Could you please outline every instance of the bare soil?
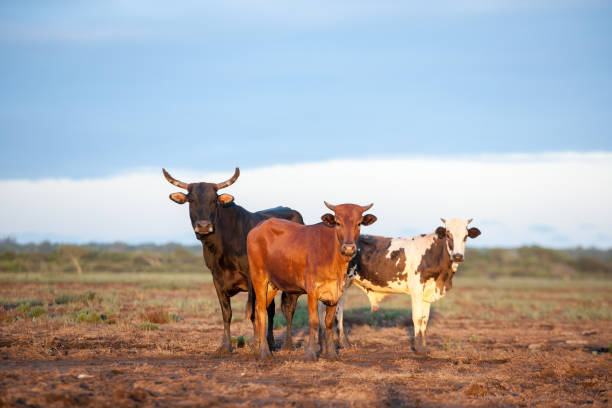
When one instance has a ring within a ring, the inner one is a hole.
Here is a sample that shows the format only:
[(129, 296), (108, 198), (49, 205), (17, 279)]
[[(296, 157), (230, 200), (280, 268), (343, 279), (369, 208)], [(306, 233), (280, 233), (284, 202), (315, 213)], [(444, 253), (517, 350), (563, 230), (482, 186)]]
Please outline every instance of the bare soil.
[[(133, 407), (148, 406), (270, 406), (342, 407), (417, 406), (533, 406), (554, 407), (577, 406), (610, 406), (612, 365), (609, 348), (612, 337), (611, 320), (566, 322), (526, 319), (494, 321), (470, 317), (469, 309), (461, 317), (446, 317), (434, 311), (428, 329), (431, 352), (428, 356), (417, 356), (411, 347), (411, 319), (400, 319), (389, 327), (371, 327), (356, 313), (346, 321), (352, 346), (339, 352), (340, 361), (304, 362), (305, 329), (295, 330), (296, 348), (291, 351), (275, 351), (273, 360), (264, 362), (255, 360), (247, 344), (228, 355), (216, 354), (222, 331), (220, 319), (201, 316), (161, 325), (157, 331), (140, 331), (137, 325), (96, 323), (67, 324), (50, 317), (40, 319), (4, 320), (0, 324), (0, 406), (62, 407), (67, 406)], [(232, 325), (233, 336), (251, 336), (251, 323), (242, 320)], [(284, 336), (284, 327), (275, 331), (278, 348)], [(31, 285), (22, 285), (29, 296), (36, 294)], [(181, 292), (168, 290), (165, 294), (169, 300)], [(13, 284), (12, 292), (21, 290), (19, 284)], [(448, 296), (461, 296), (460, 290)], [(5, 317), (12, 312), (4, 310)]]

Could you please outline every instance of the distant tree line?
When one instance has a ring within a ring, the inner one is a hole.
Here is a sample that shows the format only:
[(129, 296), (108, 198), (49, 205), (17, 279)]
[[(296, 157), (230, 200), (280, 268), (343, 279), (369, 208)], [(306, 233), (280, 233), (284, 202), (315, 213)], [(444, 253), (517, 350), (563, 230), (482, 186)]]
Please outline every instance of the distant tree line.
[[(132, 245), (120, 242), (106, 244), (92, 243), (81, 245), (72, 245), (46, 242), (21, 244), (10, 238), (0, 239), (0, 272), (47, 272), (51, 273), (132, 272), (160, 272), (195, 273), (208, 272), (204, 264), (199, 245), (185, 246), (174, 242), (162, 245), (150, 244)], [(466, 260), (461, 266), (458, 274), (470, 276), (502, 277), (506, 276), (563, 278), (598, 277), (612, 278), (612, 249), (576, 248), (559, 250), (534, 246), (526, 246), (517, 248), (507, 248), (467, 249)]]

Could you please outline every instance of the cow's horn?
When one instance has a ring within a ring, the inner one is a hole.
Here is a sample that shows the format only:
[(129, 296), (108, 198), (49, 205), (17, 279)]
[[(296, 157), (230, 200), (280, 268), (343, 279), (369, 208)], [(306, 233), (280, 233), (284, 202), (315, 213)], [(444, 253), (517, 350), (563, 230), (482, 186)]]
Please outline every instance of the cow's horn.
[(362, 211), (364, 212), (370, 209), (373, 205), (373, 203), (370, 204), (366, 206), (360, 206), (362, 207)]
[(228, 180), (217, 184), (217, 189), (221, 189), (229, 186), (233, 184), (238, 178), (240, 174), (240, 171), (238, 167), (236, 167), (234, 175)]
[(168, 182), (178, 187), (188, 190), (188, 184), (177, 180), (172, 177), (163, 167), (162, 169), (163, 173)]
[(467, 220), (467, 224), (470, 224), (473, 220), (473, 218), (469, 218), (471, 219)]
[(325, 206), (330, 209), (330, 210), (335, 211), (336, 206), (328, 203), (329, 202), (324, 201)]
[(444, 218), (440, 218), (443, 223), (446, 224), (446, 220)]

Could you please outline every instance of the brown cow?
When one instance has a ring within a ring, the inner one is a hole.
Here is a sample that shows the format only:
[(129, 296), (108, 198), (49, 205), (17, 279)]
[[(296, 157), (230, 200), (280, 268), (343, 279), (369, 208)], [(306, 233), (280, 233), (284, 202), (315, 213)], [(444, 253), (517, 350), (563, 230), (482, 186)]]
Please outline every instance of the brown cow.
[(334, 320), (336, 305), (342, 293), (347, 276), (348, 262), (358, 253), (356, 244), (360, 231), (360, 225), (369, 225), (377, 221), (373, 214), (362, 214), (374, 205), (362, 206), (353, 204), (331, 205), (325, 202), (326, 206), (336, 214), (327, 213), (322, 216), (323, 223), (305, 226), (279, 219), (270, 219), (261, 223), (251, 230), (247, 237), (247, 248), (251, 281), (255, 294), (255, 327), (257, 345), (255, 349), (256, 355), (261, 358), (268, 358), (272, 356), (265, 337), (266, 329), (265, 315), (266, 309), (278, 290), (292, 294), (307, 294), (310, 332), (309, 342), (306, 348), (306, 359), (313, 361), (317, 359), (315, 337), (318, 329), (319, 321), (317, 306), (319, 299), (327, 306), (325, 321), (327, 340), (326, 349), (329, 358), (338, 359), (331, 335)]

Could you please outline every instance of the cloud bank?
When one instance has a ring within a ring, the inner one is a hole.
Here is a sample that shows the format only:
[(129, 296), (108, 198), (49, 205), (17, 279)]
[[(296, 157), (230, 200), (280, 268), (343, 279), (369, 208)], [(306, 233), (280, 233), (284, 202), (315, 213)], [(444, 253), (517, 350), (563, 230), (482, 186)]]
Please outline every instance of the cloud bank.
[[(402, 157), (338, 160), (256, 168), (241, 168), (241, 177), (225, 191), (234, 195), (236, 203), (253, 211), (284, 204), (299, 210), (307, 223), (316, 223), (325, 211), (323, 200), (334, 203), (353, 202), (363, 204), (374, 202), (372, 211), (380, 220), (362, 232), (391, 236), (404, 236), (433, 231), (440, 223), (439, 218), (472, 218), (484, 234), (472, 243), (476, 246), (513, 246), (531, 244), (559, 247), (582, 246), (612, 247), (612, 153), (557, 153), (519, 155), (479, 155), (471, 157)], [(164, 179), (160, 169), (146, 169), (105, 178), (91, 179), (4, 180), (0, 181), (0, 236), (11, 235), (22, 241), (46, 239), (75, 242), (104, 241), (196, 243), (189, 221), (187, 205), (180, 206), (168, 200), (168, 194), (178, 190)], [(224, 172), (209, 173), (167, 168), (174, 177), (187, 182), (205, 181), (216, 182), (227, 179), (234, 171), (230, 160)]]

